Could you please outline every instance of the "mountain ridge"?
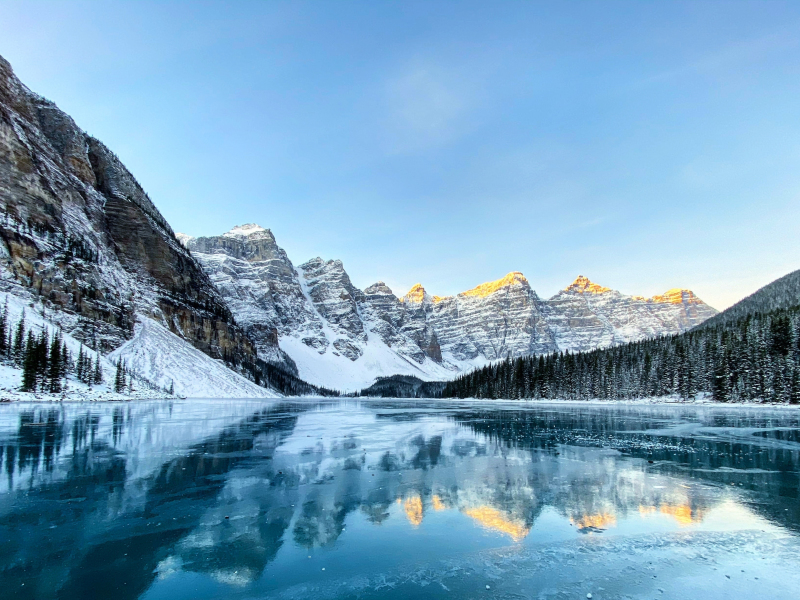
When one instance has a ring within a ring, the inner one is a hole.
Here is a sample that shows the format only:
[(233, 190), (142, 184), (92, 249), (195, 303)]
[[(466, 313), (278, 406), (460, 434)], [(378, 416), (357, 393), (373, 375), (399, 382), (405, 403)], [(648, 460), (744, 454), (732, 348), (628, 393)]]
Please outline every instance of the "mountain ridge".
[(696, 327), (699, 328), (718, 325), (737, 320), (755, 312), (768, 312), (780, 309), (787, 309), (800, 305), (800, 269), (787, 274), (760, 288), (753, 293), (711, 318)]
[[(399, 297), (381, 280), (361, 290), (353, 285), (341, 260), (327, 260), (317, 257), (295, 267), (270, 230), (252, 223), (238, 226), (220, 235), (199, 238), (177, 233), (227, 299), (239, 322), (251, 327), (258, 323), (275, 329), (278, 350), (264, 359), (280, 363), (282, 353), (289, 358), (300, 376), (322, 386), (321, 376), (335, 377), (338, 383), (324, 382), (329, 386), (352, 390), (369, 386), (377, 376), (406, 375), (424, 379), (450, 378), (457, 373), (511, 355), (546, 354), (561, 350), (580, 351), (687, 329), (717, 312), (688, 290), (672, 290), (651, 298), (629, 296), (599, 285), (582, 276), (547, 300), (538, 296), (523, 273), (515, 270), (494, 281), (486, 282), (452, 296), (431, 296), (420, 282)], [(271, 249), (269, 258), (254, 251), (266, 238)], [(253, 328), (247, 330), (260, 346), (263, 334)], [(258, 306), (262, 309), (257, 319), (253, 318)]]

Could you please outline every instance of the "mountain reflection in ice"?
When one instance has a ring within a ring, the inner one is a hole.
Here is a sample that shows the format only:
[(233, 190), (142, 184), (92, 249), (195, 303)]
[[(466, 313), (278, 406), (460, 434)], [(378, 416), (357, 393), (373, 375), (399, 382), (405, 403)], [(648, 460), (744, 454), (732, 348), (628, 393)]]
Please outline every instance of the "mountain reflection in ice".
[(26, 598), (259, 597), (303, 589), (329, 574), (361, 581), (404, 564), (420, 564), (502, 548), (523, 548), (596, 538), (599, 544), (616, 536), (694, 532), (765, 530), (793, 537), (798, 521), (798, 418), (795, 412), (757, 409), (599, 407), (390, 401), (306, 401), (294, 402), (200, 401), (91, 405), (14, 405), (0, 408), (0, 597)]

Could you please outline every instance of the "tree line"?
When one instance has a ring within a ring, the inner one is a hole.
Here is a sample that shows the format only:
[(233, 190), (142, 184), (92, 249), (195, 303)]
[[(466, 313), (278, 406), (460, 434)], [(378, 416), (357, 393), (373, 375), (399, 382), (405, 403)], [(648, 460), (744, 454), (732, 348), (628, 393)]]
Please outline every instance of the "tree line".
[(717, 322), (680, 334), (665, 336), (587, 352), (560, 352), (547, 355), (512, 358), (475, 370), (448, 383), (442, 393), (443, 397), (516, 398), (587, 400), (592, 399), (631, 399), (665, 396), (676, 396), (687, 401), (705, 393), (718, 402), (761, 401), (800, 404), (800, 306), (749, 315), (732, 321)]
[(93, 360), (90, 354), (82, 345), (77, 356), (70, 352), (59, 330), (51, 335), (46, 327), (37, 334), (33, 328), (27, 328), (24, 310), (17, 324), (13, 328), (9, 322), (8, 306), (7, 302), (0, 316), (0, 361), (6, 362), (22, 370), (22, 391), (33, 392), (37, 391), (55, 393), (63, 391), (68, 376), (72, 374), (76, 380), (88, 385), (100, 385), (103, 381), (103, 372), (100, 362), (100, 355), (96, 352)]

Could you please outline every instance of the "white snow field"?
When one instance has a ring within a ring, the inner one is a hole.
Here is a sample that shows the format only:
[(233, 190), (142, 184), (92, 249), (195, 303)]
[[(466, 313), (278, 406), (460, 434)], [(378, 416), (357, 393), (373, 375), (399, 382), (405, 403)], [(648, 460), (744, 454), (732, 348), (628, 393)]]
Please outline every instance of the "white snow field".
[[(7, 401), (42, 400), (86, 400), (95, 401), (174, 397), (164, 391), (174, 384), (174, 395), (193, 398), (270, 398), (281, 397), (277, 392), (258, 386), (225, 366), (221, 361), (214, 360), (152, 319), (140, 315), (133, 338), (107, 356), (99, 355), (105, 381), (98, 385), (88, 385), (76, 380), (73, 375), (68, 376), (64, 392), (56, 394), (20, 392), (22, 370), (10, 365), (0, 365), (0, 399)], [(13, 332), (24, 312), (26, 330), (32, 330), (36, 335), (45, 328), (51, 336), (59, 330), (72, 356), (77, 356), (81, 349), (95, 361), (98, 354), (62, 330), (59, 324), (69, 324), (72, 315), (48, 311), (32, 298), (26, 298), (9, 293), (0, 293), (0, 311), (8, 305), (8, 328)], [(127, 368), (135, 374), (132, 391), (117, 393), (112, 391), (117, 361), (124, 360)]]
[[(121, 394), (113, 392), (113, 384), (116, 367), (108, 358), (100, 355), (100, 359), (104, 380), (100, 385), (88, 385), (79, 381), (72, 376), (68, 376), (64, 392), (56, 394), (20, 392), (22, 370), (9, 365), (0, 365), (0, 398), (7, 401), (60, 399), (81, 400), (116, 400), (136, 398), (148, 398), (171, 397), (162, 390), (152, 388), (142, 381), (135, 381), (133, 392)], [(8, 309), (8, 329), (14, 331), (24, 312), (26, 330), (32, 330), (36, 335), (46, 328), (50, 337), (61, 328), (51, 320), (52, 313), (46, 313), (40, 303), (8, 293), (0, 293), (0, 311), (7, 305)], [(81, 350), (94, 361), (98, 354), (62, 330), (62, 337), (72, 355), (76, 358)]]
[(229, 369), (220, 361), (213, 359), (151, 319), (141, 316), (133, 338), (108, 355), (113, 361), (124, 360), (127, 367), (159, 386), (169, 388), (173, 383), (175, 394), (189, 398), (275, 398), (281, 396), (277, 392), (259, 386)]
[(321, 354), (316, 350), (304, 344), (300, 338), (293, 336), (280, 337), (280, 346), (296, 363), (300, 378), (313, 384), (341, 391), (354, 391), (368, 387), (374, 383), (377, 378), (395, 375), (413, 375), (425, 381), (440, 380), (448, 380), (454, 377), (457, 373), (427, 358), (421, 365), (405, 358), (390, 348), (374, 334), (368, 334), (369, 342), (362, 346), (363, 354), (356, 362), (346, 357), (332, 352)]

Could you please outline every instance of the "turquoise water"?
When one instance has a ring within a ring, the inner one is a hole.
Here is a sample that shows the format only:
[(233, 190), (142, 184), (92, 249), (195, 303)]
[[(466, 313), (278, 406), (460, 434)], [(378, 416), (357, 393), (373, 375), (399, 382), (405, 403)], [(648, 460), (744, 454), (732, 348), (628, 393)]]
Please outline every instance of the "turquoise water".
[(394, 400), (301, 400), (284, 402), (214, 400), (112, 404), (13, 404), (0, 408), (0, 598), (202, 599), (207, 598), (587, 598), (767, 598), (795, 598), (800, 585), (799, 503), (800, 411), (765, 408), (492, 403)]

